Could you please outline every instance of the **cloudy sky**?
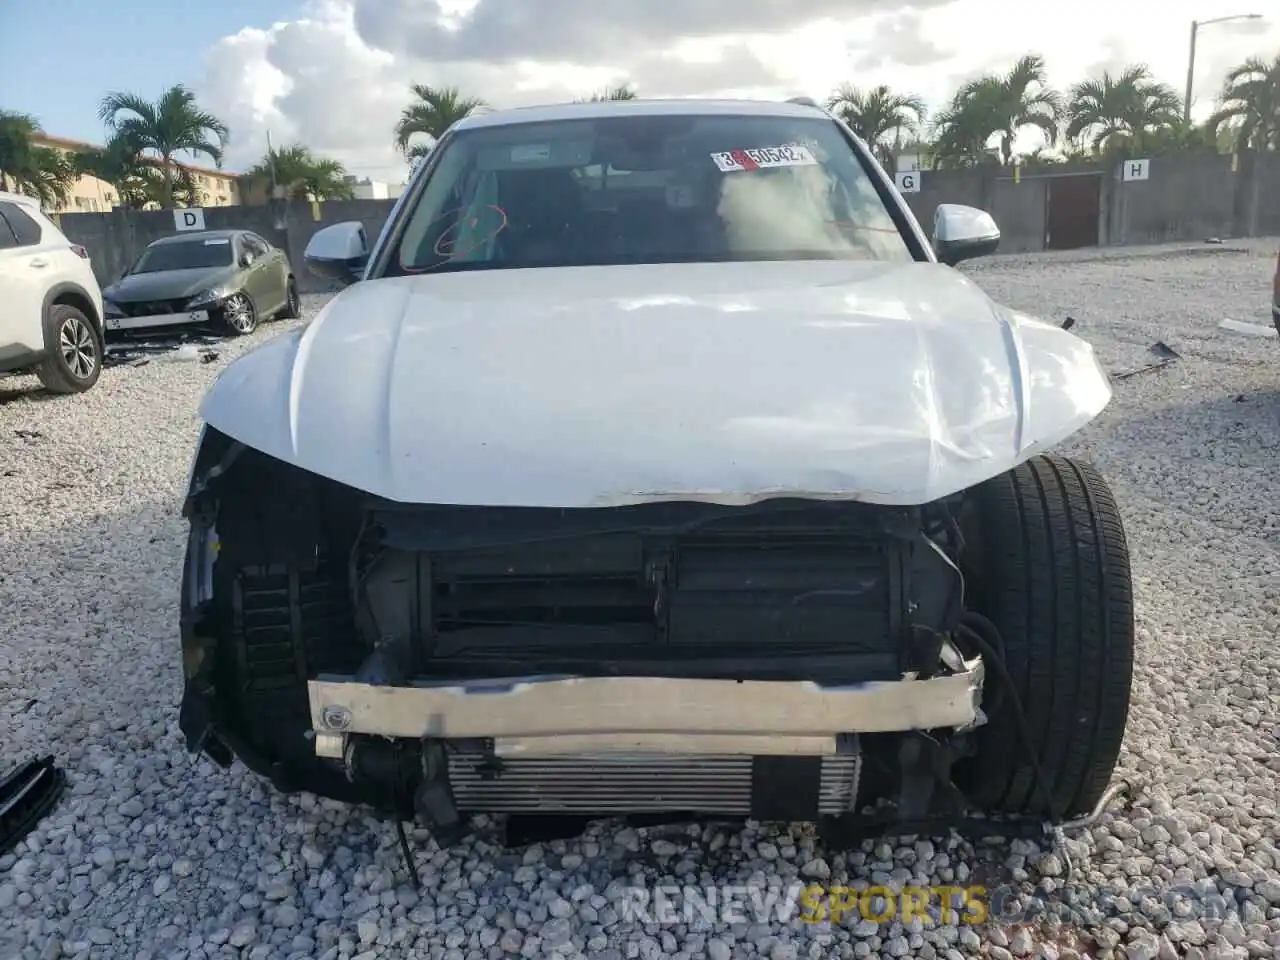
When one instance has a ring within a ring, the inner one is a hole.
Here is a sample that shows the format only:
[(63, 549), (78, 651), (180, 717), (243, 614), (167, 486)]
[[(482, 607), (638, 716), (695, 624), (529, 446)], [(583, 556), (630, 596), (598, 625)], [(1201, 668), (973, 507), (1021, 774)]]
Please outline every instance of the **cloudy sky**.
[(1280, 54), (1280, 16), (1271, 0), (1078, 0), (1060, 5), (994, 0), (921, 0), (909, 6), (887, 0), (684, 0), (680, 4), (615, 0), (226, 0), (198, 5), (187, 0), (132, 0), (127, 9), (93, 0), (45, 0), (38, 4), (0, 0), (0, 107), (34, 112), (52, 134), (101, 140), (95, 106), (104, 89), (128, 89), (154, 97), (168, 84), (185, 81), (233, 129), (227, 167), (247, 167), (263, 153), (268, 129), (275, 145), (297, 140), (343, 161), (351, 170), (383, 180), (400, 180), (406, 171), (391, 147), (391, 129), (413, 82), (457, 86), (498, 106), (573, 99), (608, 84), (630, 81), (643, 96), (824, 97), (837, 83), (880, 84), (920, 94), (936, 107), (967, 77), (1008, 67), (1019, 54), (1035, 51), (1045, 56), (1055, 84), (1065, 87), (1084, 76), (1142, 61), (1181, 92), (1185, 79), (1190, 22), (1247, 13), (1267, 13), (1264, 20), (1217, 24), (1200, 29), (1195, 78), (1196, 115), (1207, 113), (1227, 69), (1247, 56)]

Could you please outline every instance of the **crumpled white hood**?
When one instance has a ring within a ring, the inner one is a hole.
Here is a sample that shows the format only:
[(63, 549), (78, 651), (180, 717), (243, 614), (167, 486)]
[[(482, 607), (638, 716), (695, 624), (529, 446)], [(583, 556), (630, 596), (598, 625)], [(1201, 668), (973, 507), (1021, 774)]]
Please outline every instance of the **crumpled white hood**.
[(828, 261), (650, 265), (469, 272), (359, 282), (331, 301), (307, 327), (272, 340), (229, 366), (205, 398), (201, 413), (209, 425), (265, 453), (372, 494), (403, 502), (589, 508), (677, 498), (740, 505), (775, 496), (854, 499), (891, 504), (925, 503), (992, 477), (1076, 431), (1107, 405), (1110, 387), (1088, 344), (1061, 329), (999, 307), (959, 271), (937, 264)]

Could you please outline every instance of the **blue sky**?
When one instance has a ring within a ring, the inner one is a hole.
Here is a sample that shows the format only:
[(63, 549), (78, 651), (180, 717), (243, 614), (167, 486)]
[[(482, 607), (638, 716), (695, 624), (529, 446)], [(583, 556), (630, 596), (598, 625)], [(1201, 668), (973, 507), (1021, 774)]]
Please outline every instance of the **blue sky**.
[[(935, 111), (964, 80), (1006, 68), (1027, 51), (1045, 56), (1051, 83), (1063, 90), (1083, 78), (1142, 62), (1180, 94), (1186, 73), (1189, 22), (1258, 11), (1264, 19), (1211, 25), (1199, 36), (1193, 117), (1209, 114), (1226, 72), (1250, 54), (1271, 58), (1280, 53), (1280, 13), (1274, 0), (1176, 0), (1125, 4), (1110, 0), (1072, 0), (1070, 4), (1030, 5), (1024, 0), (694, 0), (682, 4), (620, 0), (116, 0), (0, 0), (0, 108), (34, 113), (48, 133), (97, 143), (105, 137), (96, 109), (105, 92), (121, 88), (153, 100), (174, 83), (187, 83), (203, 108), (225, 120), (231, 131), (224, 168), (246, 170), (262, 157), (269, 136), (275, 145), (299, 144), (343, 163), (350, 172), (397, 183), (408, 170), (391, 137), (395, 122), (411, 98), (410, 84), (455, 86), (496, 106), (568, 100), (620, 82), (631, 82), (642, 96), (738, 96), (778, 99), (799, 94), (825, 98), (837, 84), (877, 85), (920, 94)], [(1019, 151), (1038, 145), (1036, 134), (1019, 138)]]
[(164, 89), (180, 81), (194, 87), (203, 75), (205, 58), (216, 40), (247, 27), (268, 28), (275, 22), (296, 17), (304, 5), (298, 0), (213, 0), (209, 2), (150, 0), (0, 0), (0, 107), (34, 114), (48, 133), (100, 143), (104, 133), (96, 115), (98, 102), (107, 90), (124, 89), (154, 100)]

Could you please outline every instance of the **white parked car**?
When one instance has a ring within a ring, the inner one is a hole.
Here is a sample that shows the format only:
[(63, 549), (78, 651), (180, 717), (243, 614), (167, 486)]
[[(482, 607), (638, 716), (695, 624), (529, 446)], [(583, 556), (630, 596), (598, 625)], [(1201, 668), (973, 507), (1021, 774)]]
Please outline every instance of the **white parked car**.
[(191, 525), (181, 609), (186, 686), (180, 719), (190, 745), (226, 765), (236, 756), (284, 790), (305, 790), (417, 817), (447, 843), (474, 812), (714, 814), (936, 833), (977, 813), (1017, 814), (1034, 831), (1103, 802), (1126, 726), (1135, 636), (1128, 551), (1115, 500), (1096, 468), (1049, 451), (1100, 414), (1112, 392), (1089, 344), (1063, 329), (999, 305), (953, 265), (997, 249), (999, 230), (983, 210), (942, 204), (927, 237), (864, 143), (816, 104), (677, 101), (578, 104), (475, 114), (446, 132), (370, 247), (358, 222), (321, 229), (306, 251), (310, 268), (349, 284), (307, 327), (277, 338), (230, 364), (207, 395), (186, 510)]
[(83, 392), (95, 384), (100, 374), (104, 353), (102, 325), (103, 308), (101, 291), (84, 247), (69, 242), (56, 225), (41, 212), (38, 201), (22, 194), (0, 192), (0, 373), (33, 371), (47, 389), (60, 393)]

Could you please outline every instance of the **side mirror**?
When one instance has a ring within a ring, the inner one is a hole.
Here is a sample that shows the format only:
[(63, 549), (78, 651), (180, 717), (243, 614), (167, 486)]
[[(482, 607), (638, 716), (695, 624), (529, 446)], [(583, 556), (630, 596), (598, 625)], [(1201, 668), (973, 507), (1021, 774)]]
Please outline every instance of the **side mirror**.
[(367, 262), (369, 250), (366, 233), (362, 224), (357, 221), (348, 221), (322, 228), (309, 240), (304, 253), (304, 260), (310, 269), (319, 276), (335, 281), (344, 286), (349, 285), (361, 279)]
[(1000, 232), (993, 218), (985, 211), (969, 206), (954, 204), (939, 204), (935, 210), (932, 242), (935, 255), (940, 262), (953, 266), (964, 260), (990, 255), (997, 250), (1000, 240)]
[(244, 251), (240, 257), (240, 265), (243, 267), (250, 267), (254, 261), (254, 254), (249, 251)]

